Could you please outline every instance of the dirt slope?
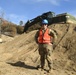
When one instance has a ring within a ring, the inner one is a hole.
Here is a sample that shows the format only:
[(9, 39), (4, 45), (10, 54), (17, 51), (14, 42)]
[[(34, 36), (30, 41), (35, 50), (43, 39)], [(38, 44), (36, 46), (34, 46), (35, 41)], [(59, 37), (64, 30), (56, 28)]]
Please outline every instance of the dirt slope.
[[(23, 34), (13, 38), (6, 37), (8, 38), (5, 43), (0, 44), (0, 75), (47, 75), (49, 74), (42, 74), (44, 73), (36, 69), (36, 67), (39, 63), (38, 45), (36, 43), (34, 39), (35, 35), (37, 30), (33, 30), (35, 31), (32, 31), (26, 34), (26, 33)], [(54, 25), (50, 25), (49, 28), (54, 29), (56, 31), (58, 38), (55, 43), (56, 45), (56, 47), (54, 51), (53, 52), (52, 56), (53, 64), (53, 68), (50, 74), (49, 75), (76, 75), (76, 63), (75, 65), (76, 61), (76, 25), (72, 24), (52, 24)]]

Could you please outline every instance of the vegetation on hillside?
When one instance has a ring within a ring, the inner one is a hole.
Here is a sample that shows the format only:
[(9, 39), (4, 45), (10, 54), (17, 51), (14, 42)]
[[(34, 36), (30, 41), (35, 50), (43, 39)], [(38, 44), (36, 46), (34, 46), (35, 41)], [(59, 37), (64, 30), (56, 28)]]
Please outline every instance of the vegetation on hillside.
[(7, 21), (3, 20), (2, 22), (1, 29), (2, 34), (8, 35), (12, 37), (13, 37), (17, 34), (22, 34), (23, 32), (24, 27), (20, 25), (17, 25)]

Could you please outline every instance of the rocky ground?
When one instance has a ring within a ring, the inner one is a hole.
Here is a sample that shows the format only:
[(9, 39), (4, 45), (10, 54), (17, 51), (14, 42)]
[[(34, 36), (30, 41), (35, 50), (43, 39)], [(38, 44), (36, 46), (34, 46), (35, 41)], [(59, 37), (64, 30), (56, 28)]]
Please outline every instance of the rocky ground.
[(53, 24), (49, 26), (49, 28), (54, 29), (56, 31), (57, 35), (58, 39), (57, 37), (56, 43), (55, 41), (56, 46), (53, 52), (51, 57), (53, 61), (53, 65), (52, 65), (53, 67), (50, 73), (44, 72), (36, 69), (36, 66), (39, 64), (40, 60), (39, 62), (38, 46), (35, 41), (35, 38), (34, 38), (37, 31), (37, 30), (32, 31), (28, 33), (25, 33), (21, 35), (17, 35), (16, 37), (10, 37), (3, 35), (2, 34), (3, 43), (0, 43), (0, 75), (76, 75), (76, 25), (74, 24)]

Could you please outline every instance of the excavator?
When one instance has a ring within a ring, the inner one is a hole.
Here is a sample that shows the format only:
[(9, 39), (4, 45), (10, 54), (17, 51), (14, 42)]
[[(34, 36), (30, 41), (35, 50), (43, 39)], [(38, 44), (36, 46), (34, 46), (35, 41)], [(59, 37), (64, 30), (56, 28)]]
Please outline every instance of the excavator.
[(27, 21), (24, 27), (24, 31), (22, 32), (26, 32), (30, 26), (34, 25), (34, 24), (42, 21), (42, 19), (47, 19), (50, 25), (52, 22), (52, 18), (55, 17), (55, 13), (50, 11), (45, 13), (44, 13), (41, 15), (40, 15), (33, 19)]
[(28, 29), (30, 27), (37, 23), (42, 21), (42, 19), (47, 19), (49, 23), (49, 25), (53, 24), (54, 23), (75, 23), (76, 25), (76, 18), (73, 16), (67, 13), (64, 13), (56, 15), (54, 12), (49, 11), (49, 12), (44, 13), (41, 15), (37, 16), (37, 17), (27, 21), (24, 27), (24, 31), (22, 32), (26, 32)]

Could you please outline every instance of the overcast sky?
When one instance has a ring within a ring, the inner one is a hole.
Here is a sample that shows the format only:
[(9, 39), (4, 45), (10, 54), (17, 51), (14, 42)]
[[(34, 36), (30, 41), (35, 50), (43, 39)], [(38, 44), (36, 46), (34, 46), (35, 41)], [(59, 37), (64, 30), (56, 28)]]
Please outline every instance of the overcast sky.
[(39, 15), (40, 15), (45, 12), (52, 11), (56, 13), (56, 15), (59, 14), (67, 12), (68, 13), (74, 15), (72, 16), (76, 16), (76, 0), (0, 0), (0, 13), (3, 12), (4, 13), (4, 17), (5, 19), (10, 21), (16, 24), (20, 24), (18, 23), (22, 20), (25, 24), (26, 21), (34, 18), (38, 16)]

